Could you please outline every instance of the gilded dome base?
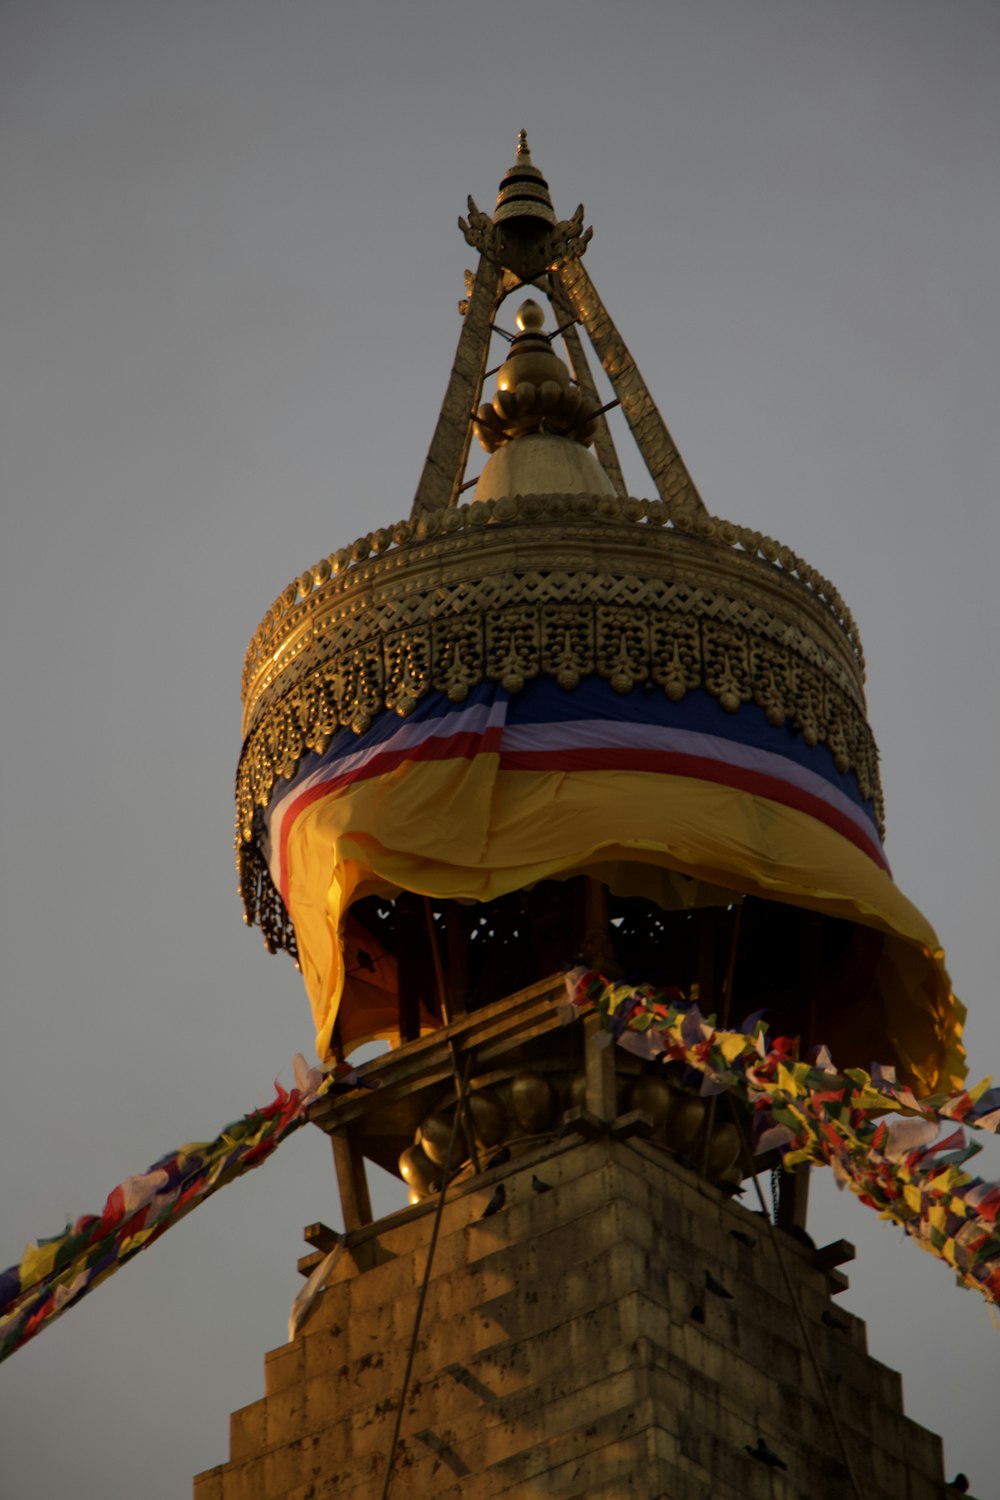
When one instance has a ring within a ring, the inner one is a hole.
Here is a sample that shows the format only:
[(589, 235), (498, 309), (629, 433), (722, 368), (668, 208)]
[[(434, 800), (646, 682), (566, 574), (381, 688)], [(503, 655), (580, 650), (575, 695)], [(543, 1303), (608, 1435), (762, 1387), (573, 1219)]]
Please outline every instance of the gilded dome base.
[(474, 499), (478, 501), (497, 500), (508, 496), (544, 494), (614, 496), (614, 489), (606, 473), (591, 450), (584, 448), (572, 438), (546, 433), (530, 433), (504, 445), (487, 462), (474, 490)]

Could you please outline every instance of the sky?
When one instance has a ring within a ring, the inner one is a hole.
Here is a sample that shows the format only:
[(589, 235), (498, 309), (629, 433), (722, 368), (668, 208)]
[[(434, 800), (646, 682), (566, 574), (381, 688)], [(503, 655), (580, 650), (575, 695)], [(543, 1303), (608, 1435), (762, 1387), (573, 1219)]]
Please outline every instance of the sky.
[[(454, 353), (469, 252), (455, 224), (470, 192), (488, 210), (523, 126), (563, 218), (582, 200), (595, 231), (587, 263), (711, 511), (779, 538), (835, 582), (858, 620), (867, 653), (869, 714), (882, 755), (890, 857), (898, 883), (936, 925), (968, 1014), (969, 1075), (1000, 1074), (1000, 1013), (994, 993), (1000, 803), (995, 784), (998, 511), (1000, 11), (978, 0), (650, 0), (338, 5), (320, 0), (6, 0), (0, 8), (0, 1019), (0, 1266), (102, 1202), (119, 1180), (265, 1102), (313, 1040), (308, 1005), (295, 968), (243, 927), (232, 852), (241, 657), (259, 619), (288, 580), (368, 529), (407, 517)], [(263, 1353), (283, 1342), (304, 1224), (340, 1221), (329, 1144), (311, 1128), (177, 1227), (0, 1369), (0, 1443), (5, 1498), (44, 1500), (59, 1492), (172, 1500), (228, 1453), (228, 1413), (263, 1394)], [(846, 1305), (867, 1319), (871, 1353), (903, 1373), (908, 1414), (945, 1436), (947, 1472), (966, 1471), (980, 1500), (998, 1496), (993, 1427), (1000, 1336), (979, 1296), (815, 1172), (811, 1233), (858, 1244)], [(1000, 1149), (990, 1141), (979, 1170), (1000, 1180)], [(634, 493), (652, 491), (638, 461), (625, 469)], [(400, 1198), (378, 1183), (383, 1212)]]

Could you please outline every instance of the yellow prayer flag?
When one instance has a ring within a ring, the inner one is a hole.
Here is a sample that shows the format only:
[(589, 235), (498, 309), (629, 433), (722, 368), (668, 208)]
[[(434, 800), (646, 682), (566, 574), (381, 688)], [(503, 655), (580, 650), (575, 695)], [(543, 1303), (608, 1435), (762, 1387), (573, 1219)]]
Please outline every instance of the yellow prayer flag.
[(717, 1043), (727, 1063), (730, 1063), (743, 1054), (749, 1039), (741, 1033), (725, 1032), (719, 1032), (716, 1037)]
[(20, 1266), (20, 1275), (22, 1287), (26, 1288), (35, 1284), (50, 1274), (54, 1267), (61, 1240), (57, 1239), (41, 1245), (26, 1245)]
[(777, 1088), (793, 1097), (799, 1096), (802, 1092), (792, 1072), (783, 1064), (779, 1064), (777, 1076)]
[(923, 1202), (922, 1194), (919, 1188), (913, 1185), (905, 1185), (903, 1194), (904, 1200), (909, 1208), (915, 1213), (919, 1214)]

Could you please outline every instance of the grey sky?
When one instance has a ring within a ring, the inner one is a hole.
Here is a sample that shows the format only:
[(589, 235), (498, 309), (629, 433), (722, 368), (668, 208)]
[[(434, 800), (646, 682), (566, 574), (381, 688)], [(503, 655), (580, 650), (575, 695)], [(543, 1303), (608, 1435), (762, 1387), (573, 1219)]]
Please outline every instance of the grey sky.
[[(242, 652), (261, 615), (290, 577), (368, 529), (407, 515), (453, 355), (468, 251), (454, 223), (470, 191), (488, 209), (523, 125), (563, 216), (582, 199), (595, 230), (589, 269), (637, 359), (711, 510), (779, 537), (836, 582), (860, 623), (869, 661), (869, 708), (883, 757), (890, 857), (899, 883), (936, 924), (969, 1014), (970, 1075), (1000, 1070), (994, 955), (1000, 801), (994, 784), (997, 734), (998, 208), (1000, 17), (994, 4), (896, 0), (502, 5), (219, 0), (8, 0), (0, 12), (0, 396), (2, 491), (0, 730), (1, 1264), (102, 1201), (119, 1179), (265, 1101), (296, 1050), (311, 1052), (310, 1014), (297, 974), (242, 928), (230, 847)], [(229, 1411), (263, 1394), (263, 1353), (283, 1340), (304, 1223), (338, 1217), (327, 1144), (310, 1131), (193, 1216), (0, 1370), (1, 1490), (13, 1500), (46, 1500), (69, 1483), (83, 1496), (182, 1496), (193, 1473), (227, 1457)], [(980, 1298), (954, 1288), (949, 1272), (823, 1182), (813, 1232), (859, 1243), (848, 1303), (868, 1319), (873, 1354), (903, 1370), (909, 1413), (946, 1435), (948, 1470), (966, 1469), (981, 1500), (995, 1494), (992, 1430), (998, 1339)], [(1000, 1178), (1000, 1150), (979, 1158)]]

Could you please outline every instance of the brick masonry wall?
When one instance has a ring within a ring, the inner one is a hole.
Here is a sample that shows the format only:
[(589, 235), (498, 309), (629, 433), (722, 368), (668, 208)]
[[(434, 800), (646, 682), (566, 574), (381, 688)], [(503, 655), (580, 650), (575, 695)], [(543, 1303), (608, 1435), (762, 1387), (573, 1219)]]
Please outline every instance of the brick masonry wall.
[[(558, 1142), (462, 1186), (445, 1208), (403, 1421), (391, 1493), (394, 1500), (492, 1500), (504, 1497), (604, 1500), (846, 1500), (853, 1493), (765, 1222), (643, 1141)], [(231, 1416), (230, 1460), (195, 1478), (194, 1500), (378, 1500), (434, 1217), (428, 1212), (388, 1228), (379, 1240), (380, 1263), (361, 1271), (343, 1256), (314, 1314), (295, 1341), (265, 1356), (265, 1397)], [(828, 1279), (806, 1247), (782, 1233), (780, 1243), (865, 1500), (941, 1500), (944, 1490), (940, 1439), (904, 1417), (899, 1376), (867, 1355), (864, 1325), (831, 1302)], [(499, 1180), (506, 1188), (506, 1206), (486, 1220), (479, 1217)], [(786, 1467), (771, 1466), (751, 1454), (761, 1439)], [(535, 1173), (554, 1189), (540, 1195), (531, 1188)], [(823, 1311), (834, 1312), (839, 1328), (823, 1323)]]

